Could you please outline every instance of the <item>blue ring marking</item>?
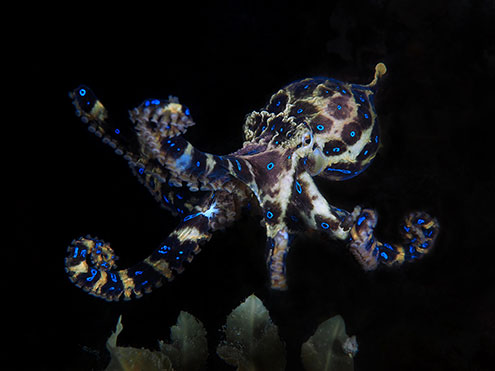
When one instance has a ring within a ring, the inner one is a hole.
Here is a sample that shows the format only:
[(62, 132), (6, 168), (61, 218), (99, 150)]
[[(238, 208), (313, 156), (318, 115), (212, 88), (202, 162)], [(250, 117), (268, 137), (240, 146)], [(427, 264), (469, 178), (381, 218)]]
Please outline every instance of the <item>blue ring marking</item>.
[(241, 166), (238, 160), (236, 158), (235, 160), (239, 171), (241, 171)]
[(297, 180), (295, 183), (296, 190), (300, 195), (302, 192), (302, 188), (299, 182)]
[(272, 170), (274, 166), (274, 164), (275, 163), (271, 162), (266, 165), (268, 166), (266, 166), (268, 170)]
[(355, 131), (351, 131), (350, 134), (351, 137), (355, 137), (356, 133)]
[(89, 282), (92, 281), (98, 272), (96, 269), (92, 268), (91, 271), (92, 276), (85, 279)]
[(151, 101), (151, 104), (158, 105), (160, 104), (160, 100), (156, 99), (155, 99)]
[(88, 250), (85, 249), (81, 250), (81, 257), (85, 258), (86, 257), (86, 253), (87, 251)]
[(386, 260), (388, 260), (388, 256), (385, 252), (381, 252), (380, 255)]
[(268, 219), (271, 219), (273, 217), (273, 213), (271, 211), (267, 211), (266, 215)]
[(315, 127), (320, 131), (324, 130), (324, 126), (320, 124)]
[(118, 128), (113, 131), (117, 134), (120, 134), (120, 130)]
[(417, 223), (419, 225), (426, 223), (425, 222), (425, 220), (421, 218), (418, 218)]
[(341, 105), (337, 105), (337, 109), (340, 110), (342, 109), (342, 106)]
[(339, 147), (335, 147), (331, 150), (336, 153), (340, 152), (340, 148)]
[(143, 174), (144, 172), (144, 168), (141, 168), (138, 170), (139, 174)]
[(329, 228), (329, 224), (328, 224), (324, 222), (322, 224), (321, 222), (321, 227), (324, 229), (328, 229)]
[(359, 227), (366, 218), (365, 216), (362, 216), (358, 218), (357, 224)]
[(82, 97), (86, 95), (87, 92), (86, 91), (84, 88), (81, 88), (79, 91), (79, 95)]
[(296, 111), (298, 114), (303, 112), (303, 110), (304, 109), (300, 108)]

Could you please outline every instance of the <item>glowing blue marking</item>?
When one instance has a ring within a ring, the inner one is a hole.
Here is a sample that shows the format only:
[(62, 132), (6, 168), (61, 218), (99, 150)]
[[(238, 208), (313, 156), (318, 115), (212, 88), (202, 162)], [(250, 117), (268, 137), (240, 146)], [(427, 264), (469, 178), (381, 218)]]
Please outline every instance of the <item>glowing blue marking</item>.
[(419, 225), (424, 224), (425, 220), (420, 218), (417, 220), (417, 224)]
[(240, 172), (241, 170), (241, 166), (238, 160), (236, 158), (235, 162), (236, 160), (237, 167)]
[(406, 226), (404, 226), (403, 229), (407, 232), (411, 231), (410, 230), (410, 228)]
[(169, 246), (165, 245), (163, 245), (158, 251), (158, 253), (162, 254), (166, 254), (172, 249)]
[(267, 164), (267, 168), (268, 170), (272, 170), (274, 166), (274, 164), (275, 163), (271, 162)]
[(291, 155), (288, 155), (288, 159), (291, 159)]
[(141, 283), (142, 286), (143, 284), (143, 286), (149, 282), (147, 280)]
[(78, 254), (78, 250), (79, 250), (77, 246), (74, 251), (73, 259), (74, 258), (76, 258)]
[(147, 99), (144, 103), (147, 108), (150, 104), (150, 101), (148, 100)]
[(410, 245), (409, 247), (409, 251), (412, 255), (413, 254), (416, 252), (414, 246)]
[(309, 84), (308, 84), (304, 86), (304, 89), (307, 89), (309, 86)]
[(321, 222), (321, 227), (324, 229), (328, 229), (329, 228), (329, 224), (328, 224), (324, 222), (322, 224)]
[(423, 249), (428, 247), (429, 243), (428, 245), (428, 242), (426, 242), (422, 244), (421, 247), (422, 249), (423, 247)]
[(120, 130), (118, 128), (113, 131), (117, 134), (120, 134)]
[(355, 131), (351, 131), (350, 134), (351, 137), (355, 137), (356, 134)]
[(176, 194), (176, 197), (181, 200), (183, 199), (183, 196), (179, 195), (181, 194)]
[(200, 167), (200, 161), (197, 161), (196, 164), (197, 167)]
[(110, 273), (111, 280), (116, 283), (118, 282), (117, 279), (116, 275), (114, 273)]
[(337, 109), (340, 110), (342, 109), (342, 106), (341, 105), (337, 105)]
[(376, 136), (375, 137), (375, 143), (378, 143), (379, 139), (378, 135)]
[(143, 174), (144, 172), (144, 168), (141, 168), (138, 170), (139, 174)]
[(282, 133), (283, 131), (283, 127), (278, 130)]
[(88, 250), (85, 249), (81, 250), (81, 257), (85, 258), (86, 257), (86, 253), (87, 251)]
[(171, 147), (175, 146), (175, 143), (171, 143), (170, 146)]
[(338, 147), (334, 147), (332, 151), (336, 153), (340, 152), (340, 148)]
[(86, 90), (82, 88), (79, 90), (79, 95), (82, 97), (86, 95)]
[(281, 103), (281, 102), (282, 101), (278, 100), (275, 105), (277, 106), (275, 107), (279, 107)]
[(364, 103), (365, 101), (365, 99), (364, 98), (360, 96), (360, 98), (359, 96), (360, 101)]
[(160, 101), (157, 99), (155, 99), (151, 101), (151, 104), (158, 105), (160, 104)]
[(342, 93), (345, 94), (346, 94), (346, 90), (342, 89)]
[(367, 120), (369, 117), (370, 116), (366, 113), (365, 112), (364, 116)]
[(89, 282), (92, 281), (98, 272), (96, 269), (92, 268), (91, 270), (91, 274), (92, 276), (85, 279)]
[(186, 108), (185, 113), (185, 115), (189, 116), (190, 115), (190, 111), (189, 108)]
[(135, 276), (141, 275), (143, 272), (144, 271), (135, 271), (134, 275), (135, 273)]
[(273, 217), (273, 213), (271, 211), (267, 211), (266, 215), (268, 219), (271, 219)]
[(351, 174), (351, 171), (346, 169), (341, 169), (331, 168), (329, 167), (325, 170), (327, 171), (331, 171), (340, 172), (346, 174)]
[(183, 220), (186, 221), (196, 217), (197, 216), (201, 214), (200, 212), (186, 216)]
[(380, 255), (386, 260), (388, 260), (388, 256), (385, 252), (381, 252)]
[[(179, 157), (176, 161), (176, 167), (178, 167), (180, 169), (185, 169), (189, 167), (191, 161), (191, 157), (189, 154), (185, 153), (183, 155)], [(180, 151), (180, 148), (177, 148), (177, 151)]]
[(358, 219), (357, 224), (359, 227), (366, 218), (365, 216), (362, 216)]
[(388, 249), (392, 251), (394, 251), (393, 247), (389, 244), (387, 243), (382, 244)]
[(163, 194), (163, 198), (166, 203), (170, 203), (170, 202), (166, 196), (164, 195)]
[(302, 191), (302, 188), (299, 182), (297, 180), (295, 183), (296, 187), (296, 190), (300, 195)]
[(320, 124), (315, 127), (320, 131), (324, 130), (324, 126)]
[(182, 255), (183, 253), (182, 249), (181, 251), (177, 252)]
[(302, 113), (303, 111), (302, 107), (301, 109), (300, 107), (297, 111), (297, 113)]

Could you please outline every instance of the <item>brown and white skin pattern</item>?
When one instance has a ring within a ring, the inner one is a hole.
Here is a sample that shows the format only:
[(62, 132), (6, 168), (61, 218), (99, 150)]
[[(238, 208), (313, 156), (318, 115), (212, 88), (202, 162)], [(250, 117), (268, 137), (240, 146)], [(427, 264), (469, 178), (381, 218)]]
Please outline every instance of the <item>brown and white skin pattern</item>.
[(259, 205), (267, 236), (266, 255), (271, 289), (287, 290), (285, 261), (293, 236), (311, 229), (326, 233), (330, 238), (347, 242), (350, 250), (365, 270), (374, 270), (381, 264), (392, 266), (419, 258), (431, 250), (439, 230), (438, 222), (426, 213), (416, 212), (408, 214), (402, 227), (403, 241), (396, 244), (381, 243), (373, 234), (377, 219), (376, 211), (357, 207), (351, 212), (337, 208), (328, 203), (312, 179), (316, 176), (336, 181), (346, 180), (359, 174), (367, 168), (375, 156), (379, 146), (379, 128), (373, 101), (379, 79), (386, 73), (385, 64), (378, 63), (373, 81), (366, 85), (350, 84), (327, 78), (310, 78), (291, 83), (274, 94), (266, 106), (247, 115), (244, 125), (244, 145), (237, 152), (222, 156), (205, 153), (198, 150), (184, 138), (187, 128), (194, 125), (189, 110), (172, 97), (167, 100), (147, 100), (129, 113), (134, 126), (129, 132), (112, 124), (105, 108), (88, 87), (82, 86), (70, 93), (76, 112), (95, 134), (127, 160), (134, 173), (164, 208), (181, 217), (179, 225), (149, 257), (129, 269), (116, 270), (116, 258), (108, 243), (89, 236), (73, 241), (68, 250), (65, 269), (74, 283), (91, 294), (109, 300), (127, 299), (140, 296), (183, 270), (182, 262), (191, 260), (215, 230), (224, 228), (237, 219), (241, 209), (249, 203)]

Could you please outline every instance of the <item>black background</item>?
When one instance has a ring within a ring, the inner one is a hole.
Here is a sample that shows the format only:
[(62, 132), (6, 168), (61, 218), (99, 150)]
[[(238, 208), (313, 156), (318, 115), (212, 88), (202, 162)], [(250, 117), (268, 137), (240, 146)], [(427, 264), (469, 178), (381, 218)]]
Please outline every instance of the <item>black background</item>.
[[(105, 12), (90, 3), (72, 4), (70, 8), (31, 9), (31, 17), (25, 20), (25, 36), (19, 37), (22, 77), (28, 77), (22, 108), (13, 124), (18, 144), (8, 160), (15, 165), (16, 241), (9, 264), (23, 280), (14, 289), (22, 339), (12, 345), (29, 352), (17, 360), (20, 369), (33, 361), (39, 369), (103, 369), (108, 361), (104, 344), (122, 313), (124, 330), (118, 341), (123, 345), (156, 348), (156, 339), (166, 339), (181, 309), (189, 312), (205, 323), (210, 349), (208, 370), (230, 369), (215, 354), (225, 317), (252, 292), (262, 299), (287, 346), (288, 370), (300, 370), (300, 347), (323, 321), (338, 313), (345, 318), (348, 333), (357, 335), (360, 350), (355, 360), (356, 370), (483, 369), (493, 368), (495, 343), (495, 312), (493, 282), (493, 211), (489, 204), (493, 199), (493, 81), (495, 73), (494, 1), (367, 1), (310, 2), (291, 7), (284, 3), (240, 2), (172, 7), (167, 3), (137, 7), (127, 4)], [(83, 82), (92, 88), (116, 119), (125, 122), (128, 110), (147, 98), (165, 98), (172, 93), (188, 106), (197, 125), (188, 130), (187, 137), (198, 149), (217, 154), (231, 153), (242, 145), (242, 124), (245, 114), (264, 105), (271, 95), (290, 81), (310, 76), (328, 76), (351, 82), (368, 83), (380, 60), (389, 68), (376, 102), (382, 131), (382, 149), (370, 168), (358, 177), (342, 183), (316, 182), (331, 204), (351, 210), (357, 203), (378, 210), (380, 217), (377, 233), (382, 240), (394, 241), (402, 216), (412, 210), (425, 210), (440, 219), (441, 231), (435, 251), (420, 262), (397, 269), (364, 273), (342, 245), (316, 234), (296, 239), (288, 258), (288, 293), (269, 292), (264, 261), (264, 233), (255, 217), (245, 217), (228, 230), (217, 233), (177, 280), (136, 301), (112, 304), (89, 296), (69, 283), (64, 271), (65, 248), (73, 238), (90, 233), (111, 242), (120, 258), (119, 267), (126, 267), (146, 257), (174, 228), (179, 221), (160, 208), (131, 174), (125, 162), (85, 129), (74, 114), (67, 92)]]

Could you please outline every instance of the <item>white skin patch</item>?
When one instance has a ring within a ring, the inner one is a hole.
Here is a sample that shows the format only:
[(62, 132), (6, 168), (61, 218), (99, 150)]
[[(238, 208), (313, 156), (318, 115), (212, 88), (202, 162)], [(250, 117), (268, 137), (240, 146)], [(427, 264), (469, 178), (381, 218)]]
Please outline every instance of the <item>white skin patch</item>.
[(201, 213), (205, 216), (210, 219), (214, 214), (218, 213), (219, 210), (218, 209), (216, 206), (216, 200), (209, 208), (209, 209)]

